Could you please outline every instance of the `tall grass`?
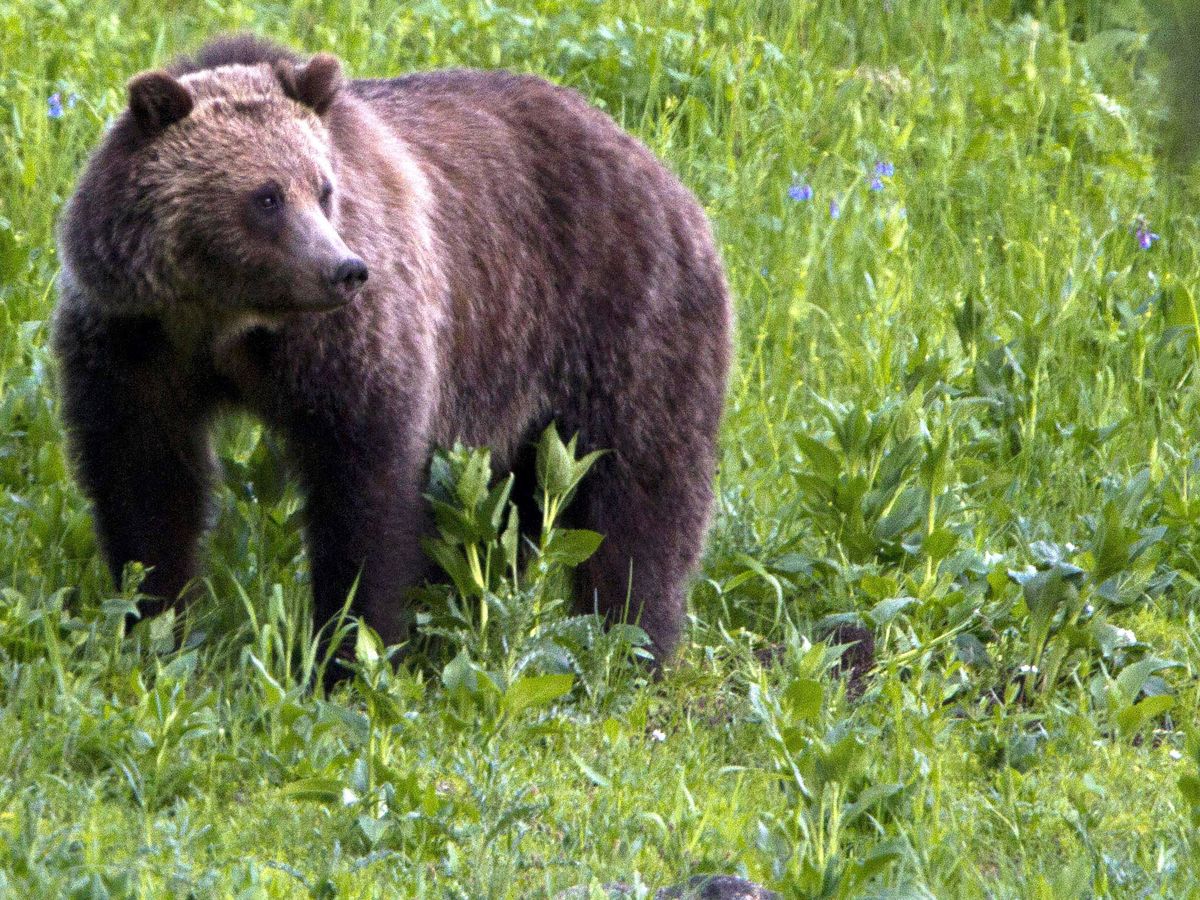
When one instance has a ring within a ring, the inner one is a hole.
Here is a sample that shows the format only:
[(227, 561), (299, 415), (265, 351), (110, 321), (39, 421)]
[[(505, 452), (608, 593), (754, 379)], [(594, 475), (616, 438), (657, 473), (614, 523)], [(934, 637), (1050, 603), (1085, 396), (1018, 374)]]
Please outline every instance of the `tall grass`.
[[(79, 3), (12, 0), (0, 6), (0, 767), (0, 893), (29, 896), (294, 896), (544, 896), (576, 883), (672, 884), (701, 871), (738, 871), (790, 895), (1079, 896), (1196, 893), (1200, 763), (1193, 727), (1200, 712), (1196, 471), (1198, 234), (1193, 173), (1165, 161), (1171, 113), (1151, 0), (689, 0), (394, 2)], [(724, 429), (717, 518), (693, 596), (690, 643), (665, 679), (647, 684), (636, 664), (636, 633), (608, 636), (564, 613), (554, 572), (431, 598), (417, 645), (402, 662), (361, 633), (354, 679), (328, 696), (318, 691), (296, 491), (284, 482), (276, 444), (247, 419), (224, 426), (219, 525), (208, 542), (208, 587), (176, 647), (167, 622), (122, 629), (132, 597), (115, 593), (98, 560), (88, 512), (65, 463), (45, 334), (57, 267), (53, 223), (103, 125), (122, 108), (125, 80), (218, 32), (244, 28), (341, 57), (359, 77), (460, 65), (532, 71), (578, 88), (661, 154), (710, 210), (738, 303), (739, 347)], [(848, 683), (846, 638), (866, 630), (876, 651)]]

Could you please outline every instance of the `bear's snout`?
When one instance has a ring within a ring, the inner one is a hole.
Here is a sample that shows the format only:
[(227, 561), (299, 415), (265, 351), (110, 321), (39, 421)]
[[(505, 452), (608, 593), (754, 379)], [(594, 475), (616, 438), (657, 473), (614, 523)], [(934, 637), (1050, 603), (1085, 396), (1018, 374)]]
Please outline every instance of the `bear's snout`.
[(338, 298), (347, 303), (356, 295), (368, 278), (369, 271), (364, 261), (356, 256), (351, 256), (344, 259), (332, 270), (328, 280), (330, 288)]

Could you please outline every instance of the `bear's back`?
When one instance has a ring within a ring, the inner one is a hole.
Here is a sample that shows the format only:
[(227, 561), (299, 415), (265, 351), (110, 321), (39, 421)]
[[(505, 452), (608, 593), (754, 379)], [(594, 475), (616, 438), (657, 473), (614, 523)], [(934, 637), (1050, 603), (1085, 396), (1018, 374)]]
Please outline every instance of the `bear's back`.
[[(679, 350), (675, 337), (693, 327), (711, 330), (715, 344), (724, 344), (729, 314), (723, 279), (704, 214), (695, 199), (651, 152), (576, 92), (533, 76), (500, 71), (444, 70), (391, 79), (354, 81), (350, 89), (413, 151), (433, 190), (433, 223), (443, 250), (452, 306), (447, 322), (444, 408), (453, 422), (513, 421), (533, 409), (560, 409), (566, 387), (603, 393), (613, 372), (630, 368), (637, 357), (667, 360)], [(472, 442), (494, 444), (495, 436), (483, 431), (453, 435)], [(514, 403), (532, 409), (517, 413)]]
[[(433, 186), (437, 223), (449, 248), (491, 248), (482, 258), (475, 252), (474, 264), (503, 264), (507, 274), (518, 275), (522, 267), (532, 279), (547, 282), (533, 286), (535, 293), (551, 293), (569, 305), (586, 295), (619, 301), (626, 281), (639, 302), (647, 299), (643, 287), (667, 269), (697, 263), (717, 281), (722, 280), (706, 217), (696, 199), (650, 150), (576, 92), (533, 76), (500, 71), (443, 70), (390, 79), (353, 81), (350, 88), (414, 153)], [(705, 295), (724, 301), (723, 288)], [(622, 309), (600, 309), (601, 314), (622, 314)]]

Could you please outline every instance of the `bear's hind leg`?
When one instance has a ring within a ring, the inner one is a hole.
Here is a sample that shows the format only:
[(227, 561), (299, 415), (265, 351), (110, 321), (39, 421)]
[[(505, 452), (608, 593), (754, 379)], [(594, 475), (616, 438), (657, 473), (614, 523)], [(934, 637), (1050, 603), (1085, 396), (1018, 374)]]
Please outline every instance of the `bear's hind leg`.
[(584, 564), (579, 581), (578, 607), (581, 612), (599, 612), (609, 623), (630, 622), (639, 624), (649, 637), (656, 663), (669, 661), (679, 640), (686, 612), (686, 585), (699, 557), (707, 524), (711, 493), (707, 481), (689, 482), (685, 472), (671, 472), (667, 466), (635, 467), (617, 451), (602, 458), (581, 485), (573, 521), (603, 535), (603, 541), (594, 556)]

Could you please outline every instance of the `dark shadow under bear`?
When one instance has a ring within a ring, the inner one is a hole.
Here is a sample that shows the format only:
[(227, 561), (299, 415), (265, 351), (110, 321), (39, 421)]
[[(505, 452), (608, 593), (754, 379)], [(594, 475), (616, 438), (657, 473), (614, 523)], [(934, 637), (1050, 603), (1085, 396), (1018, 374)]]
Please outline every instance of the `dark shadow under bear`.
[(130, 109), (117, 119), (88, 165), (61, 223), (62, 277), (53, 339), (61, 370), (64, 414), (80, 480), (93, 502), (102, 548), (115, 578), (134, 559), (152, 568), (142, 588), (150, 595), (174, 600), (194, 576), (215, 463), (209, 433), (214, 417), (228, 407), (249, 410), (284, 435), (306, 496), (307, 536), (318, 625), (337, 611), (358, 578), (354, 608), (390, 643), (405, 635), (404, 591), (431, 574), (418, 542), (430, 523), (421, 495), (431, 450), (457, 441), (491, 447), (499, 468), (508, 468), (550, 420), (585, 449), (608, 448), (575, 500), (575, 521), (606, 536), (584, 573), (579, 602), (610, 617), (640, 620), (661, 659), (676, 646), (684, 613), (684, 588), (705, 536), (730, 347), (731, 312), (723, 275), (704, 214), (690, 193), (641, 145), (574, 93), (535, 78), (498, 72), (446, 71), (386, 80), (343, 81), (337, 59), (321, 54), (308, 61), (251, 37), (218, 41), (164, 72), (144, 73), (130, 83)]

